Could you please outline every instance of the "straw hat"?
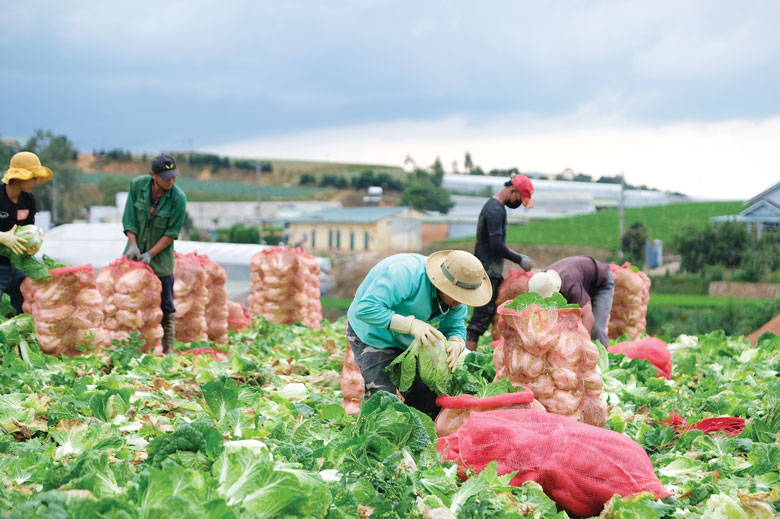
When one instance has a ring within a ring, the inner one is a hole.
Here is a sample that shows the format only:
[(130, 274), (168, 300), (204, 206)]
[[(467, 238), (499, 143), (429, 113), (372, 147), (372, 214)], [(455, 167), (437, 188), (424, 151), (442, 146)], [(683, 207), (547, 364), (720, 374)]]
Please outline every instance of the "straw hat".
[(561, 278), (557, 271), (553, 270), (547, 270), (547, 271), (535, 273), (529, 280), (528, 287), (529, 292), (534, 292), (546, 298), (552, 296), (553, 293), (560, 291), (561, 285)]
[(487, 275), (480, 261), (470, 253), (458, 250), (443, 250), (431, 254), (426, 261), (426, 272), (432, 284), (441, 291), (461, 303), (477, 307), (485, 305), (492, 299), (492, 287)]
[(39, 184), (52, 179), (53, 173), (49, 168), (42, 166), (39, 157), (33, 153), (24, 151), (14, 154), (11, 159), (10, 165), (2, 180), (6, 185), (12, 179), (28, 180), (35, 177), (39, 178)]

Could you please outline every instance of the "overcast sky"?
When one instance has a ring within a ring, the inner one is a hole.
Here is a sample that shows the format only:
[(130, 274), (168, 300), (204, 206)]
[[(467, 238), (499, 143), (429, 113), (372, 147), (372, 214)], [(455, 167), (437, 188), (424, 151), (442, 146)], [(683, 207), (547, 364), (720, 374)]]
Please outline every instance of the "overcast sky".
[(81, 151), (118, 148), (149, 152), (192, 149), (248, 157), (326, 160), (401, 165), (408, 154), (420, 165), (429, 165), (438, 155), (448, 171), (469, 151), (482, 169), (518, 167), (521, 171), (556, 173), (568, 168), (597, 177), (625, 172), (627, 181), (704, 197), (747, 199), (780, 181), (780, 2), (774, 1), (537, 1), (257, 1), (0, 1), (0, 135), (27, 138), (37, 127), (68, 135)]

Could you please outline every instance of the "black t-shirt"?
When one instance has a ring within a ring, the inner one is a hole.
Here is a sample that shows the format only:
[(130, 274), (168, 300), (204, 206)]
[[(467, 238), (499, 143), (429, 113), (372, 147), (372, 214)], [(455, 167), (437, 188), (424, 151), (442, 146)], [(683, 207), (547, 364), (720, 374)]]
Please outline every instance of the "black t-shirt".
[[(35, 223), (36, 204), (34, 196), (30, 193), (21, 193), (16, 204), (8, 197), (6, 189), (7, 185), (3, 183), (0, 186), (0, 231), (8, 231), (15, 225), (27, 225)], [(7, 257), (0, 255), (0, 264), (10, 264), (10, 260)]]
[(481, 262), (489, 276), (495, 277), (503, 275), (504, 258), (493, 252), (490, 246), (490, 235), (493, 234), (500, 236), (502, 243), (506, 238), (507, 215), (504, 206), (497, 200), (491, 196), (483, 206), (478, 218), (475, 251), (475, 255)]

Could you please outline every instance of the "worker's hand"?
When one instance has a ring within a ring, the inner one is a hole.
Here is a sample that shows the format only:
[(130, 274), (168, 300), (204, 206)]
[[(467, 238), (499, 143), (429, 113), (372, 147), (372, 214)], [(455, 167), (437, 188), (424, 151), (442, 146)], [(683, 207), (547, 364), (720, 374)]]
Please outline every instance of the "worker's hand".
[(147, 265), (150, 265), (153, 256), (150, 252), (146, 252), (139, 255), (138, 261), (139, 261)]
[(14, 225), (10, 230), (4, 232), (0, 232), (0, 243), (8, 247), (14, 254), (19, 255), (25, 254), (26, 250), (23, 244), (27, 242), (26, 238), (19, 237), (14, 234), (18, 225)]
[(133, 243), (128, 247), (128, 249), (125, 255), (128, 258), (132, 260), (138, 261), (141, 254), (137, 244)]
[(453, 336), (448, 339), (446, 347), (447, 357), (447, 363), (450, 369), (454, 374), (459, 358), (466, 346), (464, 341), (459, 337)]
[(526, 255), (520, 254), (521, 258), (521, 260), (519, 263), (522, 269), (526, 271), (530, 271), (535, 265), (535, 261)]
[(421, 345), (432, 347), (444, 340), (444, 335), (434, 327), (427, 323), (412, 316), (402, 316), (398, 314), (393, 314), (389, 329), (396, 332), (410, 334), (420, 341)]

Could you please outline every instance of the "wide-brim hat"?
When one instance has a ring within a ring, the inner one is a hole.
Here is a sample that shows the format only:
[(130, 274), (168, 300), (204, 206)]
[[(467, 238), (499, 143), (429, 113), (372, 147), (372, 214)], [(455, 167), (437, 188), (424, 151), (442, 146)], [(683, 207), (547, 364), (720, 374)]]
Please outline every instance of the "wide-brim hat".
[(9, 167), (4, 174), (2, 181), (7, 184), (13, 179), (26, 180), (34, 178), (38, 178), (40, 183), (48, 181), (53, 177), (53, 173), (48, 167), (42, 166), (39, 158), (35, 153), (23, 151), (15, 154), (12, 156)]
[(453, 298), (460, 303), (476, 307), (483, 306), (490, 302), (493, 290), (489, 279), (480, 261), (473, 255), (465, 251), (457, 250), (442, 250), (431, 254), (426, 261), (426, 273), (432, 284), (443, 293)]
[(528, 283), (528, 288), (529, 292), (534, 292), (545, 298), (552, 296), (553, 293), (560, 291), (561, 285), (561, 279), (559, 273), (553, 269), (536, 273), (531, 276)]

